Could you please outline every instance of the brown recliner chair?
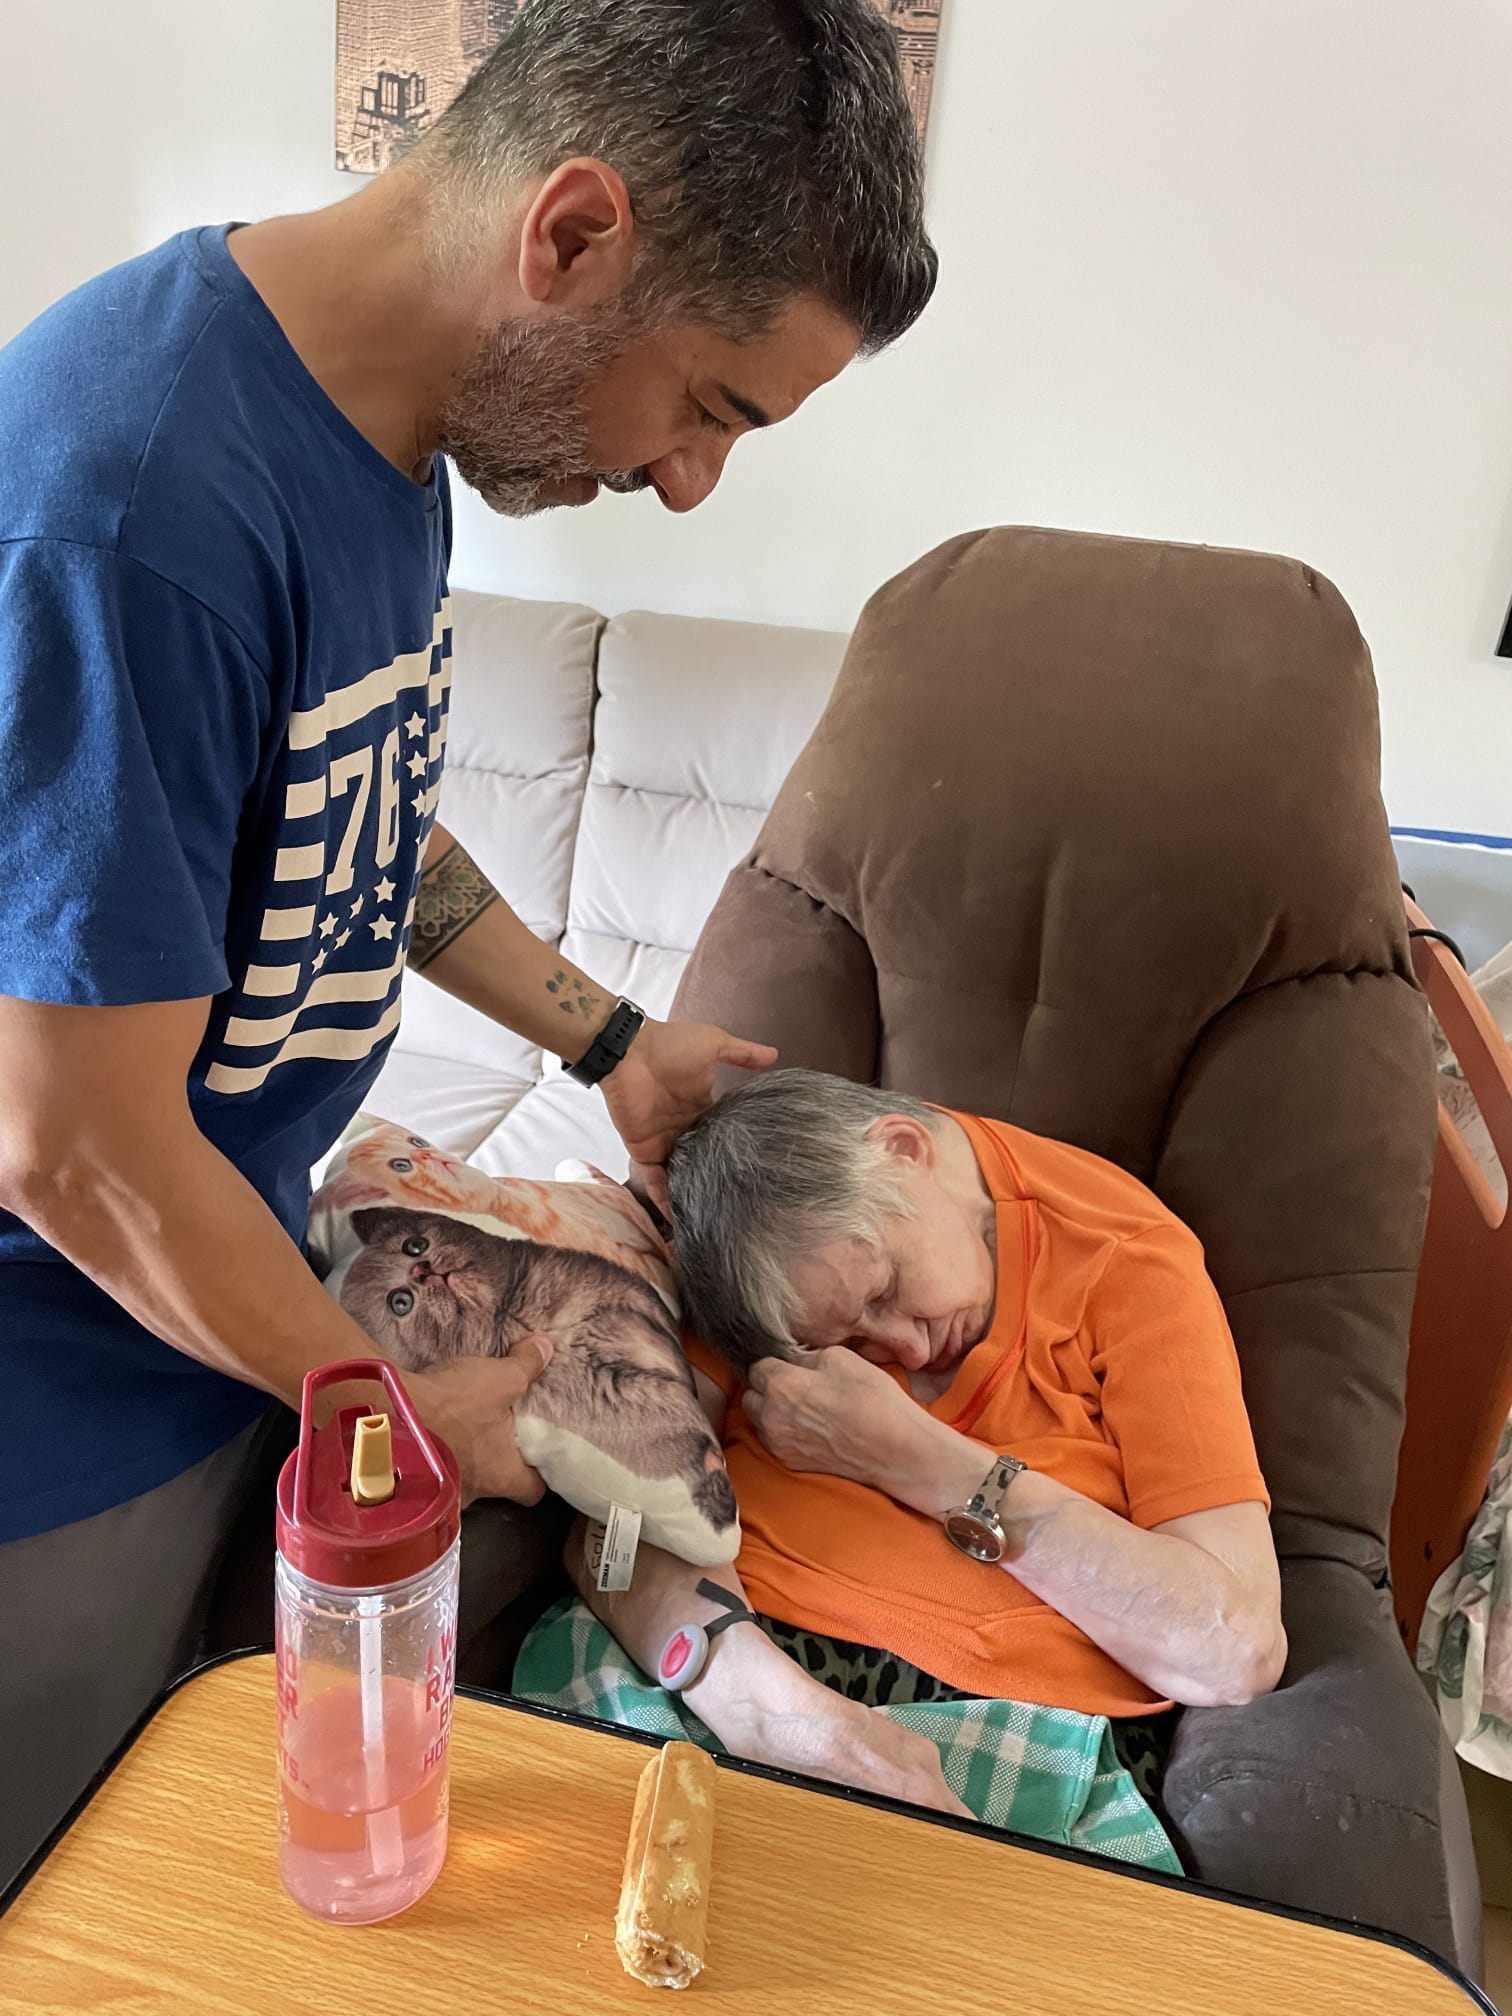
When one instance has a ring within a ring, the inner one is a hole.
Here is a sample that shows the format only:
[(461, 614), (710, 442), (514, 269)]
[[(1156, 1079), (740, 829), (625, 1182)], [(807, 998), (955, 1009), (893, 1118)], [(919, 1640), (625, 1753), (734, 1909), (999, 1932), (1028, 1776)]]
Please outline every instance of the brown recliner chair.
[(1182, 1712), (1164, 1781), (1167, 1816), (1190, 1873), (1233, 1892), (1387, 1928), (1475, 1967), (1480, 1913), (1459, 1784), (1393, 1622), (1386, 1558), (1414, 1285), (1433, 1158), (1435, 1098), (1426, 1011), (1411, 974), (1401, 897), (1379, 792), (1376, 696), (1367, 650), (1339, 593), (1307, 568), (1278, 558), (1001, 529), (953, 541), (881, 591), (866, 610), (826, 714), (784, 786), (750, 859), (734, 871), (687, 971), (676, 1009), (779, 1045), (785, 1061), (889, 1085), (1077, 1143), (1145, 1179), (1201, 1236), (1238, 1345), (1282, 1563), (1290, 1656), (1281, 1690), (1247, 1709)]

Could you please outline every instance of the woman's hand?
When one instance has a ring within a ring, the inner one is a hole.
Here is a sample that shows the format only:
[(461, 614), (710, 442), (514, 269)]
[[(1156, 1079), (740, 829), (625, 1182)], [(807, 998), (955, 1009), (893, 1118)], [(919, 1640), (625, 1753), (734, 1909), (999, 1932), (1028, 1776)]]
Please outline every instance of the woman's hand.
[(974, 1817), (945, 1782), (938, 1749), (929, 1740), (894, 1723), (880, 1711), (852, 1701), (822, 1685), (753, 1627), (740, 1627), (720, 1638), (705, 1677), (689, 1690), (687, 1701), (733, 1753), (758, 1763), (960, 1817)]
[(800, 1364), (778, 1359), (761, 1360), (751, 1370), (742, 1403), (765, 1445), (788, 1469), (840, 1476), (909, 1502), (940, 1426), (889, 1373), (844, 1346), (815, 1351)]
[(845, 1346), (810, 1353), (801, 1364), (770, 1358), (753, 1366), (741, 1402), (767, 1448), (789, 1469), (839, 1476), (872, 1487), (928, 1517), (942, 1517), (949, 1507), (967, 1502), (985, 1474), (993, 1453), (934, 1417), (890, 1374)]
[(945, 1781), (938, 1750), (932, 1741), (890, 1720), (881, 1710), (853, 1703), (817, 1682), (810, 1683), (819, 1699), (798, 1714), (766, 1713), (763, 1723), (760, 1761), (771, 1766), (960, 1817), (974, 1817)]
[(679, 1136), (711, 1105), (717, 1068), (730, 1065), (751, 1071), (768, 1068), (778, 1060), (775, 1049), (739, 1039), (714, 1026), (687, 1022), (660, 1022), (648, 1019), (622, 1061), (602, 1084), (610, 1115), (631, 1157), (634, 1171), (659, 1209), (665, 1213), (667, 1192), (664, 1165)]

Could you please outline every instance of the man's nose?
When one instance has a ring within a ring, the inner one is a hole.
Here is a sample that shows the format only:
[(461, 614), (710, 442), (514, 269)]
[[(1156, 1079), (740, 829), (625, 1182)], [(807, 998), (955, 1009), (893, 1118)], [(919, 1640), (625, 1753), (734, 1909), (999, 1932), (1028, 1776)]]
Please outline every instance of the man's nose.
[(649, 473), (664, 505), (673, 512), (683, 514), (694, 509), (711, 495), (721, 478), (732, 442), (726, 439), (711, 437), (688, 447), (679, 449), (649, 465)]

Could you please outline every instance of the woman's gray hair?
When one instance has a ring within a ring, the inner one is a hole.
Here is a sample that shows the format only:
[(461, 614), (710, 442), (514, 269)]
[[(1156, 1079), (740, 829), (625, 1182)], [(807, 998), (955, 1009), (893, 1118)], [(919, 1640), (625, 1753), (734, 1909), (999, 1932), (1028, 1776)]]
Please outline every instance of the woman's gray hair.
[(871, 0), (526, 0), (488, 59), (420, 145), (415, 158), (485, 211), (510, 184), (544, 174), (577, 155), (603, 160), (624, 177), (646, 257), (638, 261), (633, 294), (643, 314), (674, 313), (739, 338), (762, 332), (798, 294), (815, 293), (851, 321), (868, 353), (882, 349), (914, 324), (934, 291), (938, 260), (923, 227), (923, 164), (892, 33)]
[(867, 1132), (883, 1117), (901, 1114), (937, 1131), (938, 1113), (918, 1099), (815, 1072), (781, 1069), (755, 1077), (717, 1103), (682, 1136), (669, 1161), (668, 1176), (675, 1237), (674, 1255), (687, 1319), (696, 1333), (742, 1368), (766, 1356), (794, 1356), (796, 1302), (791, 1277), (797, 1262), (836, 1240), (874, 1241), (887, 1216), (912, 1214), (893, 1159)]

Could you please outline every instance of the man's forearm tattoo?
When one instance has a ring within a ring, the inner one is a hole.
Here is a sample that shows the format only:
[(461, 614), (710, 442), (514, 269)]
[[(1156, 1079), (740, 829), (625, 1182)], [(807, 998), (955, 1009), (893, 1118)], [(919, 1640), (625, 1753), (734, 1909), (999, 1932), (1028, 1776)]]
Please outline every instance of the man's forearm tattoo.
[(602, 996), (591, 987), (579, 975), (559, 968), (546, 983), (547, 991), (556, 998), (557, 1006), (565, 1015), (590, 1021), (601, 1015), (604, 1005)]
[(498, 899), (498, 893), (460, 844), (453, 844), (435, 865), (425, 867), (416, 897), (415, 914), (407, 961), (410, 970), (421, 971), (443, 952)]

